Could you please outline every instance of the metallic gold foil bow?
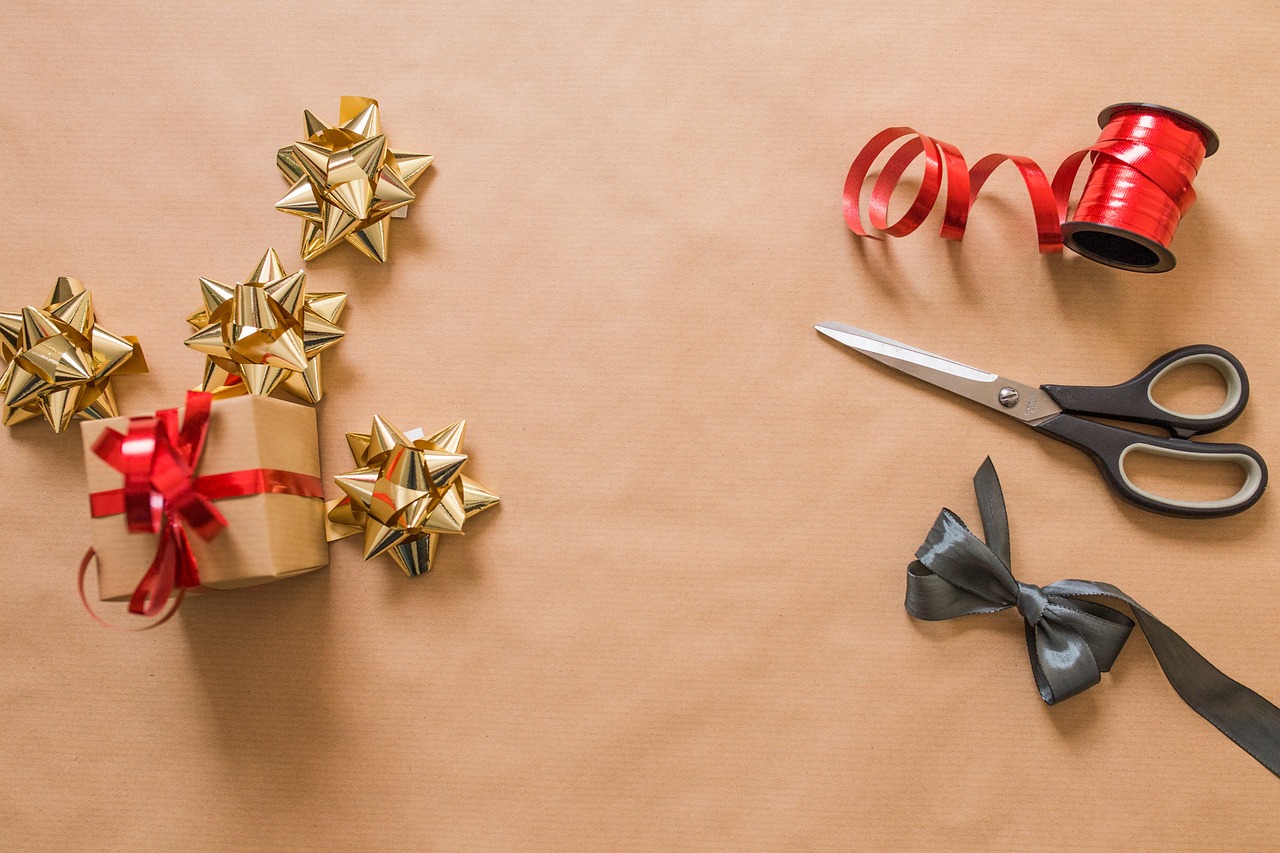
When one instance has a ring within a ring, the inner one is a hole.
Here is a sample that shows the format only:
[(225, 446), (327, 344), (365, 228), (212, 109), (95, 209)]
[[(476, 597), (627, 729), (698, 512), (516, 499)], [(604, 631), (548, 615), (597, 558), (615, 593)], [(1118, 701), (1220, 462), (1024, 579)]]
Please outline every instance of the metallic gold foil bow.
[(201, 277), (200, 282), (205, 306), (187, 319), (198, 331), (185, 341), (186, 345), (209, 356), (202, 382), (195, 390), (213, 393), (217, 399), (241, 394), (268, 395), (282, 384), (291, 394), (313, 404), (323, 397), (320, 354), (341, 340), (345, 332), (336, 324), (346, 304), (345, 292), (306, 294), (304, 270), (286, 276), (275, 250), (269, 249), (246, 282), (231, 286)]
[(317, 257), (345, 240), (379, 263), (385, 262), (388, 253), (389, 215), (408, 206), (416, 197), (411, 187), (431, 164), (433, 155), (390, 150), (381, 129), (378, 102), (362, 97), (342, 96), (340, 104), (340, 127), (329, 126), (309, 111), (304, 111), (306, 139), (278, 150), (277, 165), (292, 185), (287, 193), (276, 205), (277, 210), (304, 218), (301, 254), (306, 261)]
[(498, 503), (499, 497), (461, 474), (468, 457), (460, 451), (465, 431), (465, 421), (460, 421), (425, 439), (419, 429), (407, 436), (382, 418), (375, 415), (370, 434), (348, 433), (347, 438), (358, 469), (334, 477), (337, 484), (348, 496), (325, 505), (328, 512), (329, 542), (364, 532), (364, 560), (387, 552), (410, 578), (429, 572), (441, 534), (461, 534), (466, 519)]
[(1102, 673), (1111, 669), (1131, 633), (1135, 621), (1097, 598), (1129, 607), (1172, 687), (1189, 706), (1276, 775), (1280, 776), (1280, 710), (1255, 692), (1225, 675), (1141, 604), (1110, 583), (1066, 579), (1042, 587), (1015, 579), (1010, 569), (1010, 535), (1004, 499), (994, 467), (988, 458), (973, 478), (986, 541), (975, 536), (958, 516), (944, 508), (908, 568), (905, 608), (914, 618), (937, 621), (1016, 608), (1023, 619), (1033, 675), (1042, 699), (1051, 706), (1100, 683)]
[(66, 430), (74, 418), (99, 419), (119, 416), (111, 382), (112, 376), (147, 373), (147, 366), (136, 338), (116, 336), (96, 324), (91, 295), (77, 279), (59, 277), (44, 308), (26, 307), (17, 313), (0, 313), (0, 354), (9, 364), (0, 379), (0, 392), (3, 396), (3, 423), (7, 426), (42, 415), (58, 434)]

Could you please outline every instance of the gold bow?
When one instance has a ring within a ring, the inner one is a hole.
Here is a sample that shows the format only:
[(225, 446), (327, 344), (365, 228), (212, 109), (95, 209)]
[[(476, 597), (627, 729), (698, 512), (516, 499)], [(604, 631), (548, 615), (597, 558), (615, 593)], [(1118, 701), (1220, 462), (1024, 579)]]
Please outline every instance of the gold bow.
[(136, 338), (117, 336), (96, 324), (91, 294), (78, 279), (60, 277), (43, 308), (25, 307), (18, 313), (0, 313), (0, 354), (9, 364), (0, 379), (0, 392), (3, 396), (3, 423), (7, 426), (42, 415), (58, 434), (66, 430), (75, 416), (85, 419), (100, 419), (120, 416), (111, 384), (112, 376), (147, 373), (147, 366)]
[(363, 532), (365, 561), (387, 552), (410, 578), (429, 572), (441, 534), (461, 534), (466, 519), (498, 503), (498, 496), (461, 474), (469, 457), (460, 452), (466, 425), (462, 420), (427, 438), (407, 436), (382, 418), (375, 415), (370, 433), (348, 433), (347, 438), (354, 458), (360, 468), (337, 476), (334, 481), (348, 496), (326, 504), (330, 542)]
[(242, 394), (269, 395), (282, 384), (291, 394), (313, 404), (323, 397), (320, 354), (343, 338), (345, 332), (336, 324), (346, 304), (346, 293), (305, 293), (305, 270), (286, 275), (276, 252), (270, 248), (246, 281), (232, 286), (204, 278), (199, 279), (205, 306), (187, 319), (197, 332), (185, 341), (187, 346), (208, 356), (202, 383), (195, 390), (209, 392), (220, 398)]
[(389, 215), (408, 206), (416, 197), (411, 187), (432, 163), (433, 155), (390, 150), (381, 129), (378, 102), (369, 98), (343, 96), (340, 103), (340, 127), (329, 126), (309, 111), (304, 111), (306, 139), (278, 150), (277, 165), (292, 185), (287, 193), (276, 205), (277, 210), (304, 218), (301, 254), (304, 260), (312, 260), (345, 240), (380, 264), (388, 258)]

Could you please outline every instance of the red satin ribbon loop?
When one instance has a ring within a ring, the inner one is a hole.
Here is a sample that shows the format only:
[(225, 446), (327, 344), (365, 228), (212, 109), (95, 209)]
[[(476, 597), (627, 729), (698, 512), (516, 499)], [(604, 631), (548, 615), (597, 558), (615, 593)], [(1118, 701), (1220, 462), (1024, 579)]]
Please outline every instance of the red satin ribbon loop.
[[(1019, 170), (1032, 204), (1040, 253), (1061, 252), (1063, 245), (1062, 224), (1067, 221), (1072, 187), (1085, 160), (1089, 160), (1089, 174), (1071, 220), (1112, 227), (1138, 235), (1168, 248), (1180, 219), (1195, 202), (1194, 179), (1207, 153), (1204, 132), (1167, 111), (1126, 104), (1110, 116), (1093, 146), (1069, 155), (1058, 168), (1051, 183), (1037, 163), (1020, 155), (994, 154), (981, 158), (970, 170), (958, 148), (903, 126), (889, 128), (872, 137), (852, 162), (843, 189), (843, 212), (848, 228), (859, 236), (883, 239), (882, 235), (900, 237), (912, 233), (926, 220), (946, 185), (946, 199), (940, 236), (953, 240), (962, 239), (970, 210), (988, 177), (1007, 160)], [(905, 214), (891, 224), (888, 209), (894, 191), (906, 170), (922, 155), (925, 163), (919, 190)], [(860, 196), (875, 161), (898, 143), (874, 182), (867, 203), (867, 219), (876, 234), (864, 227)]]

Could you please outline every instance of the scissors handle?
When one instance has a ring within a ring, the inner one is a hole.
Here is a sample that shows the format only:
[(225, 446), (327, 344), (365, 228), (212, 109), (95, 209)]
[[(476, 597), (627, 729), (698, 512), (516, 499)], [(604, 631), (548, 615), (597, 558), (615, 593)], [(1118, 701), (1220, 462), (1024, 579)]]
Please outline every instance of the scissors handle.
[[(1197, 442), (1182, 438), (1167, 438), (1140, 433), (1066, 414), (1058, 414), (1035, 426), (1037, 430), (1077, 448), (1091, 457), (1110, 487), (1123, 499), (1147, 511), (1182, 518), (1219, 518), (1243, 512), (1260, 499), (1266, 487), (1268, 475), (1264, 460), (1254, 449), (1243, 445)], [(1136, 486), (1125, 469), (1127, 458), (1136, 453), (1144, 453), (1198, 463), (1232, 462), (1245, 472), (1245, 482), (1236, 494), (1222, 500), (1188, 501), (1160, 496)]]
[[(1183, 438), (1219, 430), (1234, 421), (1245, 410), (1249, 395), (1249, 383), (1243, 365), (1228, 351), (1212, 345), (1200, 344), (1174, 350), (1157, 359), (1135, 377), (1121, 384), (1110, 386), (1045, 385), (1041, 387), (1065, 412), (1152, 425), (1168, 429), (1172, 435)], [(1205, 364), (1217, 370), (1226, 382), (1227, 394), (1225, 401), (1216, 411), (1200, 415), (1183, 413), (1166, 408), (1155, 401), (1151, 391), (1163, 376), (1179, 368), (1194, 364)]]

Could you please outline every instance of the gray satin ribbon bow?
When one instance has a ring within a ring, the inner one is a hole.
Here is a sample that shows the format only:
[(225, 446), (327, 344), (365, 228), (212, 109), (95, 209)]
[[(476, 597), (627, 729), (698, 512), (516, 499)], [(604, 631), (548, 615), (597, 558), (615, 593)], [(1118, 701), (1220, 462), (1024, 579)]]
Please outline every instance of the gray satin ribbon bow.
[(1280, 709), (1213, 666), (1176, 633), (1121, 590), (1111, 584), (1069, 579), (1041, 587), (1016, 580), (1010, 570), (1009, 528), (1003, 495), (995, 469), (988, 457), (973, 479), (987, 542), (980, 541), (952, 511), (943, 509), (908, 569), (905, 609), (916, 618), (933, 621), (1016, 608), (1026, 622), (1026, 640), (1035, 680), (1042, 698), (1050, 705), (1075, 695), (1100, 682), (1100, 673), (1111, 670), (1135, 623), (1123, 613), (1081, 596), (1104, 597), (1128, 604), (1172, 687), (1189, 706), (1276, 775), (1280, 776)]

